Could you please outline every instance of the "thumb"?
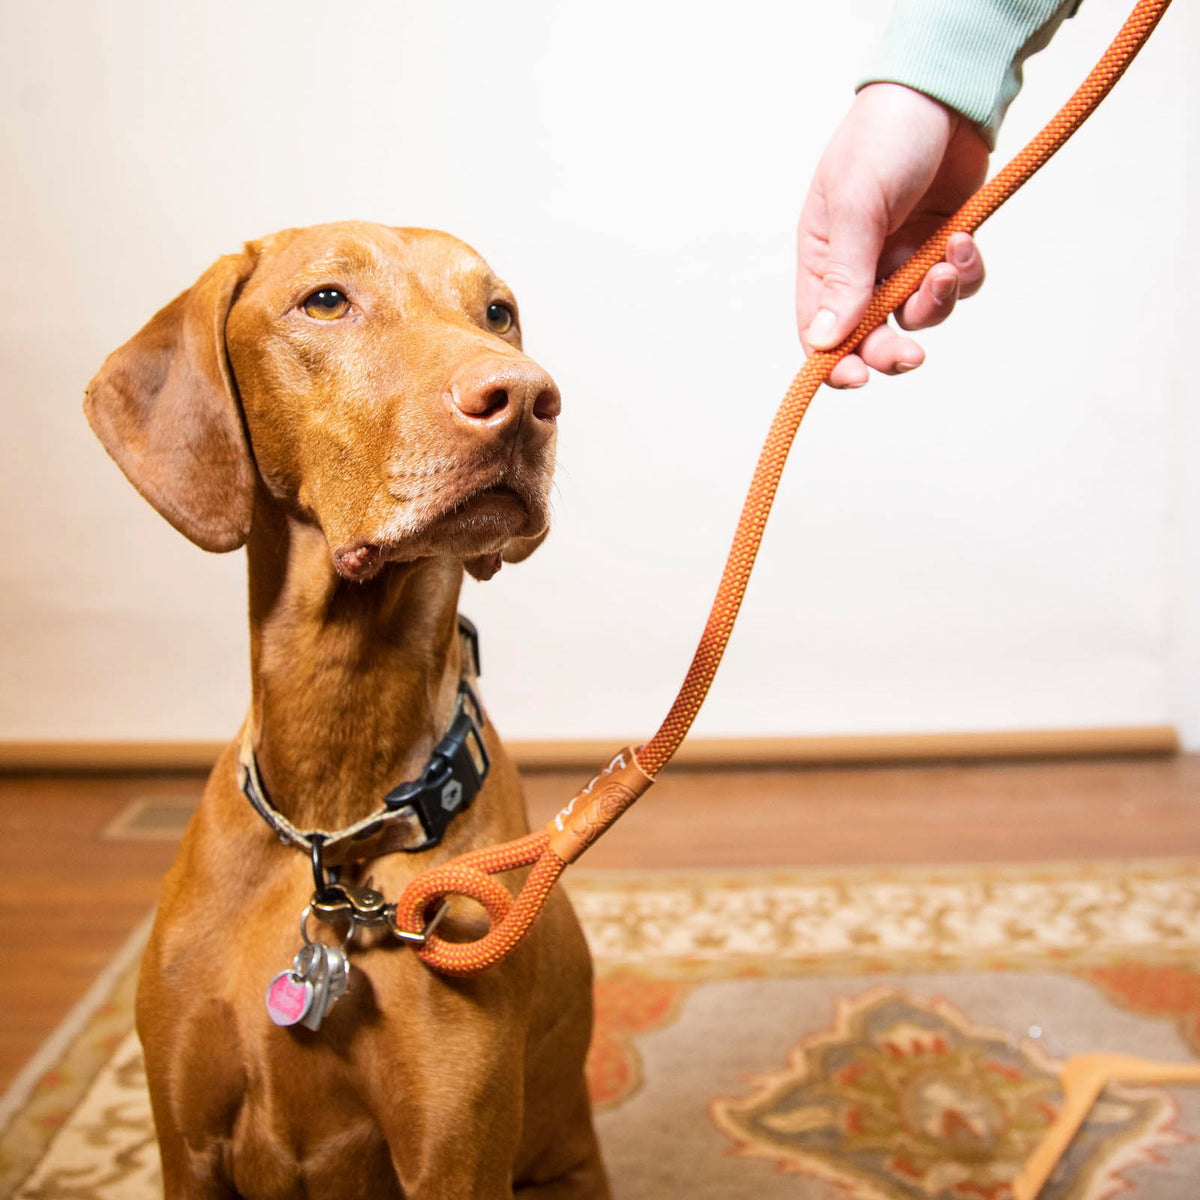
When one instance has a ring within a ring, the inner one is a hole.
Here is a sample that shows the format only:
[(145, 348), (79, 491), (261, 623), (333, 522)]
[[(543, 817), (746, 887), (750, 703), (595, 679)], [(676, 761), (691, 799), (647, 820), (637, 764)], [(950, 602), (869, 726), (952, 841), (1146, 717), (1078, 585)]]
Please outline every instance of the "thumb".
[(855, 328), (864, 315), (874, 290), (877, 265), (887, 230), (861, 208), (851, 208), (835, 218), (831, 225), (816, 313), (804, 336), (813, 349), (823, 350), (835, 347)]

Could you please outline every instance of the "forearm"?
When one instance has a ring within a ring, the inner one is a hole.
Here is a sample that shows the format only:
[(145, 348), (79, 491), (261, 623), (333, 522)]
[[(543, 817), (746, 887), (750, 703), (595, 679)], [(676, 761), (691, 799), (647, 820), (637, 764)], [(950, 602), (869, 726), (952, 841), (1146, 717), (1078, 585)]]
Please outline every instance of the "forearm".
[(933, 97), (975, 122), (990, 147), (1008, 106), (1021, 87), (1023, 61), (1046, 45), (1065, 17), (1072, 15), (1080, 0), (897, 0), (882, 43), (869, 70), (857, 86), (883, 81), (900, 83)]

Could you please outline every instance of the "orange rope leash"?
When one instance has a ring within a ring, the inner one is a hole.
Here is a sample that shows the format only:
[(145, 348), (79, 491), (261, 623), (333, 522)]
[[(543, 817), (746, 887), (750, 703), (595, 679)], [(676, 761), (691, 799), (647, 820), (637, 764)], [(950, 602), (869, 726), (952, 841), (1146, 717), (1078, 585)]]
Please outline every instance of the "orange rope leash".
[[(521, 940), (536, 918), (561, 871), (647, 789), (684, 740), (708, 692), (732, 632), (792, 442), (812, 398), (837, 362), (852, 351), (917, 289), (928, 270), (943, 259), (950, 234), (974, 231), (1057, 151), (1108, 94), (1165, 13), (1171, 0), (1140, 0), (1118, 34), (1090, 75), (1047, 126), (878, 288), (862, 321), (850, 336), (834, 350), (814, 353), (794, 378), (779, 407), (761, 452), (708, 621), (682, 686), (659, 730), (642, 749), (622, 751), (545, 829), (509, 843), (471, 852), (422, 874), (410, 883), (397, 904), (397, 923), (403, 928), (421, 930), (430, 907), (448, 895), (464, 895), (484, 905), (492, 923), (488, 933), (477, 942), (452, 943), (433, 935), (418, 952), (427, 964), (447, 974), (470, 975), (497, 963)], [(532, 864), (532, 869), (515, 902), (493, 874)]]

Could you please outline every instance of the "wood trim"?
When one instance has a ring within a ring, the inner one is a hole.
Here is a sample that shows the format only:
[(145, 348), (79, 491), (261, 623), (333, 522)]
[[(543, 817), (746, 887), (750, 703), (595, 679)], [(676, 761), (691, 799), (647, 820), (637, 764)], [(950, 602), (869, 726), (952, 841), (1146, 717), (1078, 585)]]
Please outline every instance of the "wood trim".
[[(1179, 737), (1173, 726), (1147, 726), (1084, 729), (968, 732), (958, 733), (709, 738), (692, 738), (685, 742), (672, 762), (682, 766), (724, 768), (985, 760), (1170, 755), (1180, 752)], [(583, 767), (595, 767), (606, 762), (622, 743), (615, 739), (607, 742), (531, 741), (508, 744), (519, 765), (525, 769)]]
[(0, 771), (182, 771), (209, 770), (229, 743), (201, 741), (93, 741), (48, 740), (44, 741), (0, 741)]
[[(1180, 752), (1175, 727), (1163, 725), (1079, 729), (921, 734), (698, 738), (687, 740), (673, 761), (680, 766), (721, 768), (954, 761), (1168, 755)], [(228, 743), (196, 741), (0, 741), (0, 771), (147, 771), (208, 770)], [(593, 769), (605, 763), (623, 743), (617, 738), (605, 740), (510, 741), (507, 747), (518, 765), (525, 769)]]

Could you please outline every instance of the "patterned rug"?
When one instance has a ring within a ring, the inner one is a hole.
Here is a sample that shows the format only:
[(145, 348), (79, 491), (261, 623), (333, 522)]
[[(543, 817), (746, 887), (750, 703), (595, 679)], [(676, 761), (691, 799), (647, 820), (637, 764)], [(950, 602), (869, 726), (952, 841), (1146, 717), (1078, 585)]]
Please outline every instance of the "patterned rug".
[[(596, 957), (598, 1021), (589, 1070), (601, 1137), (618, 1200), (701, 1197), (705, 1200), (1011, 1200), (1010, 1181), (1062, 1102), (1055, 1072), (1064, 1057), (1092, 1049), (1182, 1062), (1200, 1055), (1200, 862), (1173, 861), (1045, 867), (718, 874), (577, 874), (568, 884)], [(0, 1197), (36, 1200), (150, 1200), (161, 1195), (147, 1097), (131, 1012), (136, 942), (0, 1105)], [(1100, 1200), (1119, 1194), (1156, 1200), (1194, 1200), (1200, 1193), (1200, 1088), (1141, 1086), (1108, 1088), (1043, 1194), (1046, 1200)]]

